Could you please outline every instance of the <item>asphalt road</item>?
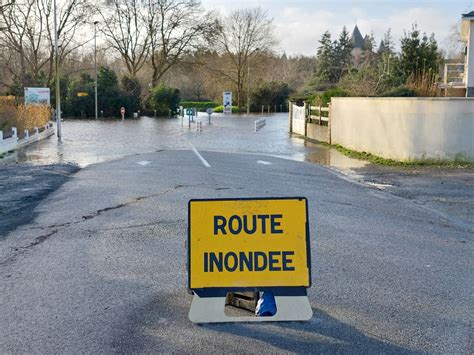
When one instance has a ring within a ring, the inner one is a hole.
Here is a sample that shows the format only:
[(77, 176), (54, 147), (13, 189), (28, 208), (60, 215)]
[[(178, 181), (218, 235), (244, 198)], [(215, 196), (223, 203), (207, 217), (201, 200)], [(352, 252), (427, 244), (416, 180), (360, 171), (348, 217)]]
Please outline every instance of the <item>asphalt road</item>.
[[(73, 352), (80, 353), (141, 352), (226, 352), (235, 353), (340, 352), (363, 353), (420, 352), (471, 353), (473, 348), (474, 223), (424, 206), (376, 187), (350, 179), (345, 175), (318, 165), (259, 155), (200, 151), (209, 168), (190, 150), (168, 150), (133, 156), (84, 168), (35, 208), (37, 216), (32, 223), (26, 224), (9, 233), (1, 242), (0, 255), (0, 353), (36, 352), (41, 353)], [(251, 197), (257, 196), (305, 196), (309, 199), (313, 285), (308, 294), (315, 314), (311, 321), (271, 324), (244, 324), (194, 325), (187, 320), (191, 297), (186, 291), (186, 259), (187, 201), (192, 198)]]

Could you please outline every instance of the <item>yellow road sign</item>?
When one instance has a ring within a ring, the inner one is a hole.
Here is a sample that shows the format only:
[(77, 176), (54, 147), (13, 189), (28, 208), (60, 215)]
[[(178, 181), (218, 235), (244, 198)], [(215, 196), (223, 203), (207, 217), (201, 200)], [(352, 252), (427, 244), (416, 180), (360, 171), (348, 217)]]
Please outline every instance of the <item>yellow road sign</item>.
[(219, 288), (307, 287), (311, 285), (309, 235), (307, 213), (307, 200), (303, 198), (272, 198), (270, 199), (231, 199), (209, 200), (190, 200), (189, 205), (188, 253), (189, 285), (190, 289)]
[(79, 97), (87, 97), (88, 95), (88, 93), (86, 92), (78, 92), (77, 95)]

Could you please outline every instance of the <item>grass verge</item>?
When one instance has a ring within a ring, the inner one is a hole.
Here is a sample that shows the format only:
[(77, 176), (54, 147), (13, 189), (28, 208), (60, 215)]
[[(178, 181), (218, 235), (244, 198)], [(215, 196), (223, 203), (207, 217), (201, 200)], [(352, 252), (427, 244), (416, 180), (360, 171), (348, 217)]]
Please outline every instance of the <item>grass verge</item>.
[(323, 145), (334, 148), (343, 154), (349, 157), (370, 162), (374, 164), (388, 166), (412, 168), (423, 167), (447, 167), (456, 168), (474, 168), (474, 162), (458, 159), (451, 161), (433, 159), (429, 159), (410, 161), (406, 162), (383, 158), (373, 154), (365, 152), (360, 152), (349, 149), (339, 145), (334, 145), (323, 143)]

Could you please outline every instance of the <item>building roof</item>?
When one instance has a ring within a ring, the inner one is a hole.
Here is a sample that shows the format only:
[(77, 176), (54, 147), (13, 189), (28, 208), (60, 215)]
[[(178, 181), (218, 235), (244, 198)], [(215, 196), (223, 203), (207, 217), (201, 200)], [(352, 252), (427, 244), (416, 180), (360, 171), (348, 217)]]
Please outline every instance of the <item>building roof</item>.
[(462, 14), (462, 17), (463, 19), (474, 18), (474, 11), (471, 11), (471, 12), (464, 14)]
[(364, 49), (364, 43), (365, 45), (364, 39), (359, 30), (357, 24), (354, 28), (351, 38), (351, 42), (352, 42), (354, 48)]
[(386, 50), (385, 44), (383, 40), (382, 41), (381, 39), (380, 44), (378, 48), (378, 53), (381, 53), (385, 51), (385, 48)]

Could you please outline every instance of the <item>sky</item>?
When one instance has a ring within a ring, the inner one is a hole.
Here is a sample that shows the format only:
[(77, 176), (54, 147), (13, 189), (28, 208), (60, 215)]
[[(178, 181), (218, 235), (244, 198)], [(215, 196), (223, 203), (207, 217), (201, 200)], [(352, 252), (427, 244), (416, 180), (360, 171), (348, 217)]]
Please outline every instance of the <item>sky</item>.
[(201, 0), (203, 7), (209, 10), (217, 10), (220, 14), (224, 15), (238, 8), (247, 8), (259, 6), (268, 12), (269, 16), (273, 18), (276, 36), (279, 41), (277, 52), (284, 52), (291, 55), (315, 55), (321, 35), (328, 29), (334, 38), (338, 36), (345, 25), (351, 33), (356, 23), (363, 36), (373, 32), (378, 45), (385, 32), (390, 28), (398, 49), (399, 39), (403, 36), (404, 30), (410, 29), (415, 22), (420, 30), (429, 34), (434, 33), (440, 47), (450, 53), (453, 45), (449, 39), (450, 29), (460, 23), (461, 14), (474, 10), (474, 0), (446, 0), (442, 1), (434, 0), (430, 1), (424, 0), (367, 0), (363, 1), (333, 0), (228, 0)]

